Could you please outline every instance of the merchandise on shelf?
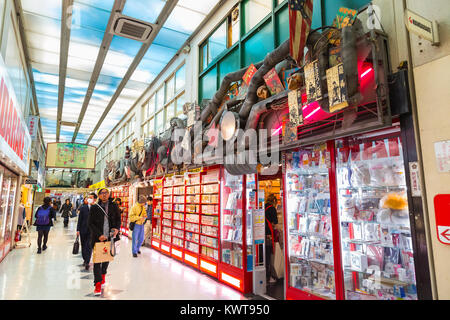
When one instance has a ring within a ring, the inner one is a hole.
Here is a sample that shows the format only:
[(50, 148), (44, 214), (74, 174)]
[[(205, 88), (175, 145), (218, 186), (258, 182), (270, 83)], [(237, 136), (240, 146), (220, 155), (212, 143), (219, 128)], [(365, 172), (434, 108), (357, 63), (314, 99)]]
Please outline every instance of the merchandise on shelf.
[(329, 173), (326, 164), (326, 145), (319, 145), (294, 152), (288, 160), (286, 170), (286, 203), (288, 242), (288, 254), (289, 286), (326, 298), (335, 299), (335, 281), (331, 218), (331, 212), (329, 182)]
[(402, 147), (399, 137), (362, 141), (355, 140), (350, 142), (341, 140), (336, 141), (337, 153), (337, 178), (342, 258), (345, 294), (347, 299), (417, 299), (417, 295), (413, 253), (406, 188)]

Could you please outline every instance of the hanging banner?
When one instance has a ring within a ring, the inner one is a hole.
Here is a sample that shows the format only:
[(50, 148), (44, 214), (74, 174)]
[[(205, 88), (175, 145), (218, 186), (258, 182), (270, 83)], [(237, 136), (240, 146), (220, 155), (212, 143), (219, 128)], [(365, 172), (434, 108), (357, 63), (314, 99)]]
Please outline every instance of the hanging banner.
[(22, 115), (21, 108), (18, 103), (12, 83), (7, 72), (6, 66), (2, 57), (0, 55), (0, 141), (0, 150), (3, 155), (8, 158), (21, 169), (24, 173), (28, 174), (29, 170), (31, 142), (31, 139), (27, 125)]
[(344, 75), (343, 63), (338, 65), (331, 68), (326, 71), (328, 89), (330, 112), (332, 113), (341, 110), (349, 106), (347, 99), (347, 90)]
[(306, 86), (306, 90), (308, 102), (309, 103), (322, 99), (322, 91), (320, 78), (319, 71), (318, 60), (316, 60), (306, 65), (304, 69)]
[(30, 136), (32, 140), (35, 140), (37, 136), (38, 125), (39, 117), (37, 116), (31, 116), (31, 114), (28, 118), (28, 125)]

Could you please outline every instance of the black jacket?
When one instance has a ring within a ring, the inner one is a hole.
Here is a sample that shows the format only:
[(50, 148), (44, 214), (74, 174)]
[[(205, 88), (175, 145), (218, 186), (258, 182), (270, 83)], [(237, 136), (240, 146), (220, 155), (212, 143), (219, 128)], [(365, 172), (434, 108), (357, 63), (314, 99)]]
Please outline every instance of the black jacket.
[(62, 212), (61, 216), (65, 218), (66, 217), (70, 217), (71, 212), (72, 208), (72, 204), (70, 203), (68, 204), (64, 203), (61, 208), (60, 211), (61, 212)]
[(77, 226), (77, 231), (78, 231), (82, 234), (89, 234), (90, 232), (88, 225), (88, 221), (90, 209), (89, 206), (90, 205), (84, 204), (80, 207), (79, 212)]
[[(91, 234), (91, 242), (93, 248), (96, 242), (100, 242), (99, 238), (103, 233), (103, 226), (105, 214), (99, 204), (95, 204), (91, 206), (89, 213), (88, 224)], [(109, 228), (110, 230), (114, 228), (120, 230), (121, 219), (118, 206), (112, 200), (108, 200), (109, 202), (108, 214)], [(116, 240), (118, 239), (116, 236)]]
[[(265, 217), (272, 225), (272, 229), (274, 226), (274, 224), (278, 224), (277, 212), (275, 208), (271, 205), (267, 204), (265, 206)], [(266, 235), (271, 235), (271, 231), (269, 226), (268, 225), (266, 220), (266, 224), (265, 231)]]

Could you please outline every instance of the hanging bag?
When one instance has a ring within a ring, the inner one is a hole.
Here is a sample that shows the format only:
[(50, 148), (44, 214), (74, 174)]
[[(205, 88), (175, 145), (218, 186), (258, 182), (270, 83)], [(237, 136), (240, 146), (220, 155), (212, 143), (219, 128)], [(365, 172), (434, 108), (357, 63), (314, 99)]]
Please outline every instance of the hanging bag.
[(75, 241), (73, 247), (72, 253), (75, 255), (79, 253), (79, 237), (77, 236)]

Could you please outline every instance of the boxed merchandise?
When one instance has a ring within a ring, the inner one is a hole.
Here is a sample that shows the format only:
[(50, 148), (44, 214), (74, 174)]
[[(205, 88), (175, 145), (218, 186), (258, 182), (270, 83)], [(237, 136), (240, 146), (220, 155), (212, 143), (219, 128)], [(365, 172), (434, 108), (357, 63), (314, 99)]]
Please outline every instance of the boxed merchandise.
[(368, 264), (367, 255), (364, 254), (358, 251), (351, 251), (350, 254), (351, 264), (351, 268), (354, 270), (361, 272), (365, 272), (368, 266)]
[(186, 222), (197, 223), (199, 223), (199, 215), (197, 214), (186, 214)]
[(219, 191), (219, 185), (217, 184), (209, 184), (207, 185), (202, 185), (202, 187), (201, 189), (203, 194), (218, 193)]
[(189, 231), (195, 232), (199, 232), (199, 226), (198, 224), (188, 223), (186, 221), (186, 230)]
[(185, 242), (185, 248), (190, 251), (194, 252), (198, 252), (199, 248), (198, 244), (192, 242), (186, 241)]
[(184, 229), (184, 222), (180, 221), (173, 221), (173, 227), (176, 228), (180, 229)]

